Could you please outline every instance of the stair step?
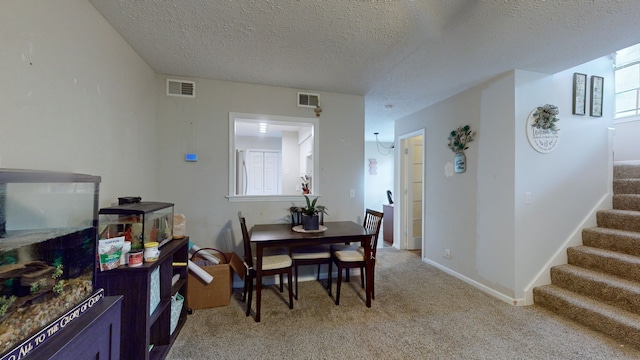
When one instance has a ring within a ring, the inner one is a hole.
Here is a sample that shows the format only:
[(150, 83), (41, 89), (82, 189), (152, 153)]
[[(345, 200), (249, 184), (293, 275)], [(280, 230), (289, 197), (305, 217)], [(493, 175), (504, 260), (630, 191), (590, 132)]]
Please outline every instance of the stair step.
[(638, 283), (596, 271), (587, 269), (572, 265), (567, 264), (565, 265), (556, 266), (551, 269), (551, 280), (552, 284), (566, 289), (601, 301), (615, 307), (638, 314), (640, 311), (640, 287)]
[(583, 245), (567, 248), (568, 264), (551, 268), (551, 285), (533, 288), (534, 303), (619, 340), (640, 347), (640, 161), (614, 162), (613, 177), (613, 209), (598, 211), (596, 215), (598, 227), (583, 229), (582, 234)]
[(613, 210), (599, 210), (596, 215), (597, 221), (597, 225), (600, 227), (640, 232), (640, 212), (636, 211), (611, 209)]
[(594, 247), (584, 246), (576, 246), (567, 249), (568, 260), (569, 264), (580, 267), (612, 275), (632, 281), (636, 281), (640, 279), (640, 257), (614, 251)]
[(640, 178), (635, 178), (631, 179), (613, 179), (613, 194), (640, 194)]
[(627, 210), (640, 211), (640, 194), (613, 194), (613, 209), (623, 210)]
[(626, 164), (620, 163), (614, 165), (614, 174), (613, 172), (614, 179), (636, 178), (640, 178), (640, 164), (637, 162), (630, 162)]
[(623, 253), (636, 256), (640, 256), (640, 233), (636, 232), (622, 230), (597, 227), (584, 229), (582, 231), (582, 241), (584, 245)]
[(549, 309), (558, 314), (565, 316), (591, 328), (611, 336), (617, 340), (625, 342), (636, 346), (640, 346), (640, 315), (631, 313), (603, 303), (590, 298), (553, 285), (547, 285), (540, 287), (533, 288), (534, 303)]

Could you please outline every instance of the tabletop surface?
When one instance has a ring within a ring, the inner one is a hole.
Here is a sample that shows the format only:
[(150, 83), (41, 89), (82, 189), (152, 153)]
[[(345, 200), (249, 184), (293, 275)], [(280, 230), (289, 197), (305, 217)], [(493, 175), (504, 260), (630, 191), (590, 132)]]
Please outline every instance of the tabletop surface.
[(254, 225), (251, 229), (251, 242), (276, 241), (281, 241), (301, 239), (309, 239), (318, 238), (327, 239), (364, 236), (368, 234), (367, 230), (361, 225), (351, 221), (340, 221), (338, 222), (325, 222), (324, 225), (328, 228), (323, 232), (304, 233), (293, 231), (290, 224), (262, 224)]

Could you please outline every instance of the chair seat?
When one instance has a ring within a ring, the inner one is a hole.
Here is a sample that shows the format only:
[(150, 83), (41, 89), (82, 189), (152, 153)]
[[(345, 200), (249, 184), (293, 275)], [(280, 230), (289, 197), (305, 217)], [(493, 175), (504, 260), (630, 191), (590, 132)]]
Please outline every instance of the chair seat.
[(319, 245), (317, 246), (309, 246), (292, 248), (291, 253), (291, 258), (294, 260), (322, 259), (329, 259), (331, 254), (328, 246)]
[(355, 245), (349, 246), (338, 246), (332, 247), (333, 254), (337, 260), (345, 262), (353, 262), (364, 261), (365, 251), (363, 247)]
[[(292, 260), (290, 256), (285, 254), (281, 255), (273, 255), (263, 256), (262, 263), (262, 270), (271, 270), (275, 269), (286, 268), (292, 266)], [(254, 256), (254, 264), (257, 260)]]
[[(262, 269), (265, 270), (270, 270), (284, 268), (288, 267), (292, 265), (292, 260), (285, 249), (279, 248), (268, 248), (263, 252)], [(258, 258), (254, 256), (253, 259), (254, 265)]]

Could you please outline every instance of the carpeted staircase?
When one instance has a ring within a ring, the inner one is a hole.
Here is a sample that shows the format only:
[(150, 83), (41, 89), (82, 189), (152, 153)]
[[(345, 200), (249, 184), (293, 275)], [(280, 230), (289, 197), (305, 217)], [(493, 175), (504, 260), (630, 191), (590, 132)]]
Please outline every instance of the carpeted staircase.
[(613, 209), (597, 211), (597, 227), (584, 229), (582, 233), (583, 245), (567, 248), (568, 264), (552, 267), (551, 272), (551, 285), (533, 288), (534, 303), (550, 309), (594, 329), (607, 334), (620, 341), (640, 347), (640, 164), (616, 164), (614, 168), (613, 193)]

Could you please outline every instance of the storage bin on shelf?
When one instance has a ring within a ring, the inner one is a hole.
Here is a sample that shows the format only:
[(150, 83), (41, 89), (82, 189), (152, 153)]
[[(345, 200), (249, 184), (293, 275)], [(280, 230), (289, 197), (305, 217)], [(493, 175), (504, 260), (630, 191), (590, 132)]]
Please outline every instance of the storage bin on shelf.
[(154, 270), (153, 270), (150, 276), (150, 295), (149, 299), (150, 303), (150, 311), (149, 315), (153, 314), (155, 310), (160, 303), (161, 298), (160, 291), (160, 267), (158, 267)]
[(184, 297), (180, 293), (176, 293), (175, 296), (172, 296), (171, 303), (170, 329), (170, 336), (174, 332), (177, 326), (179, 320), (183, 305), (184, 301)]

